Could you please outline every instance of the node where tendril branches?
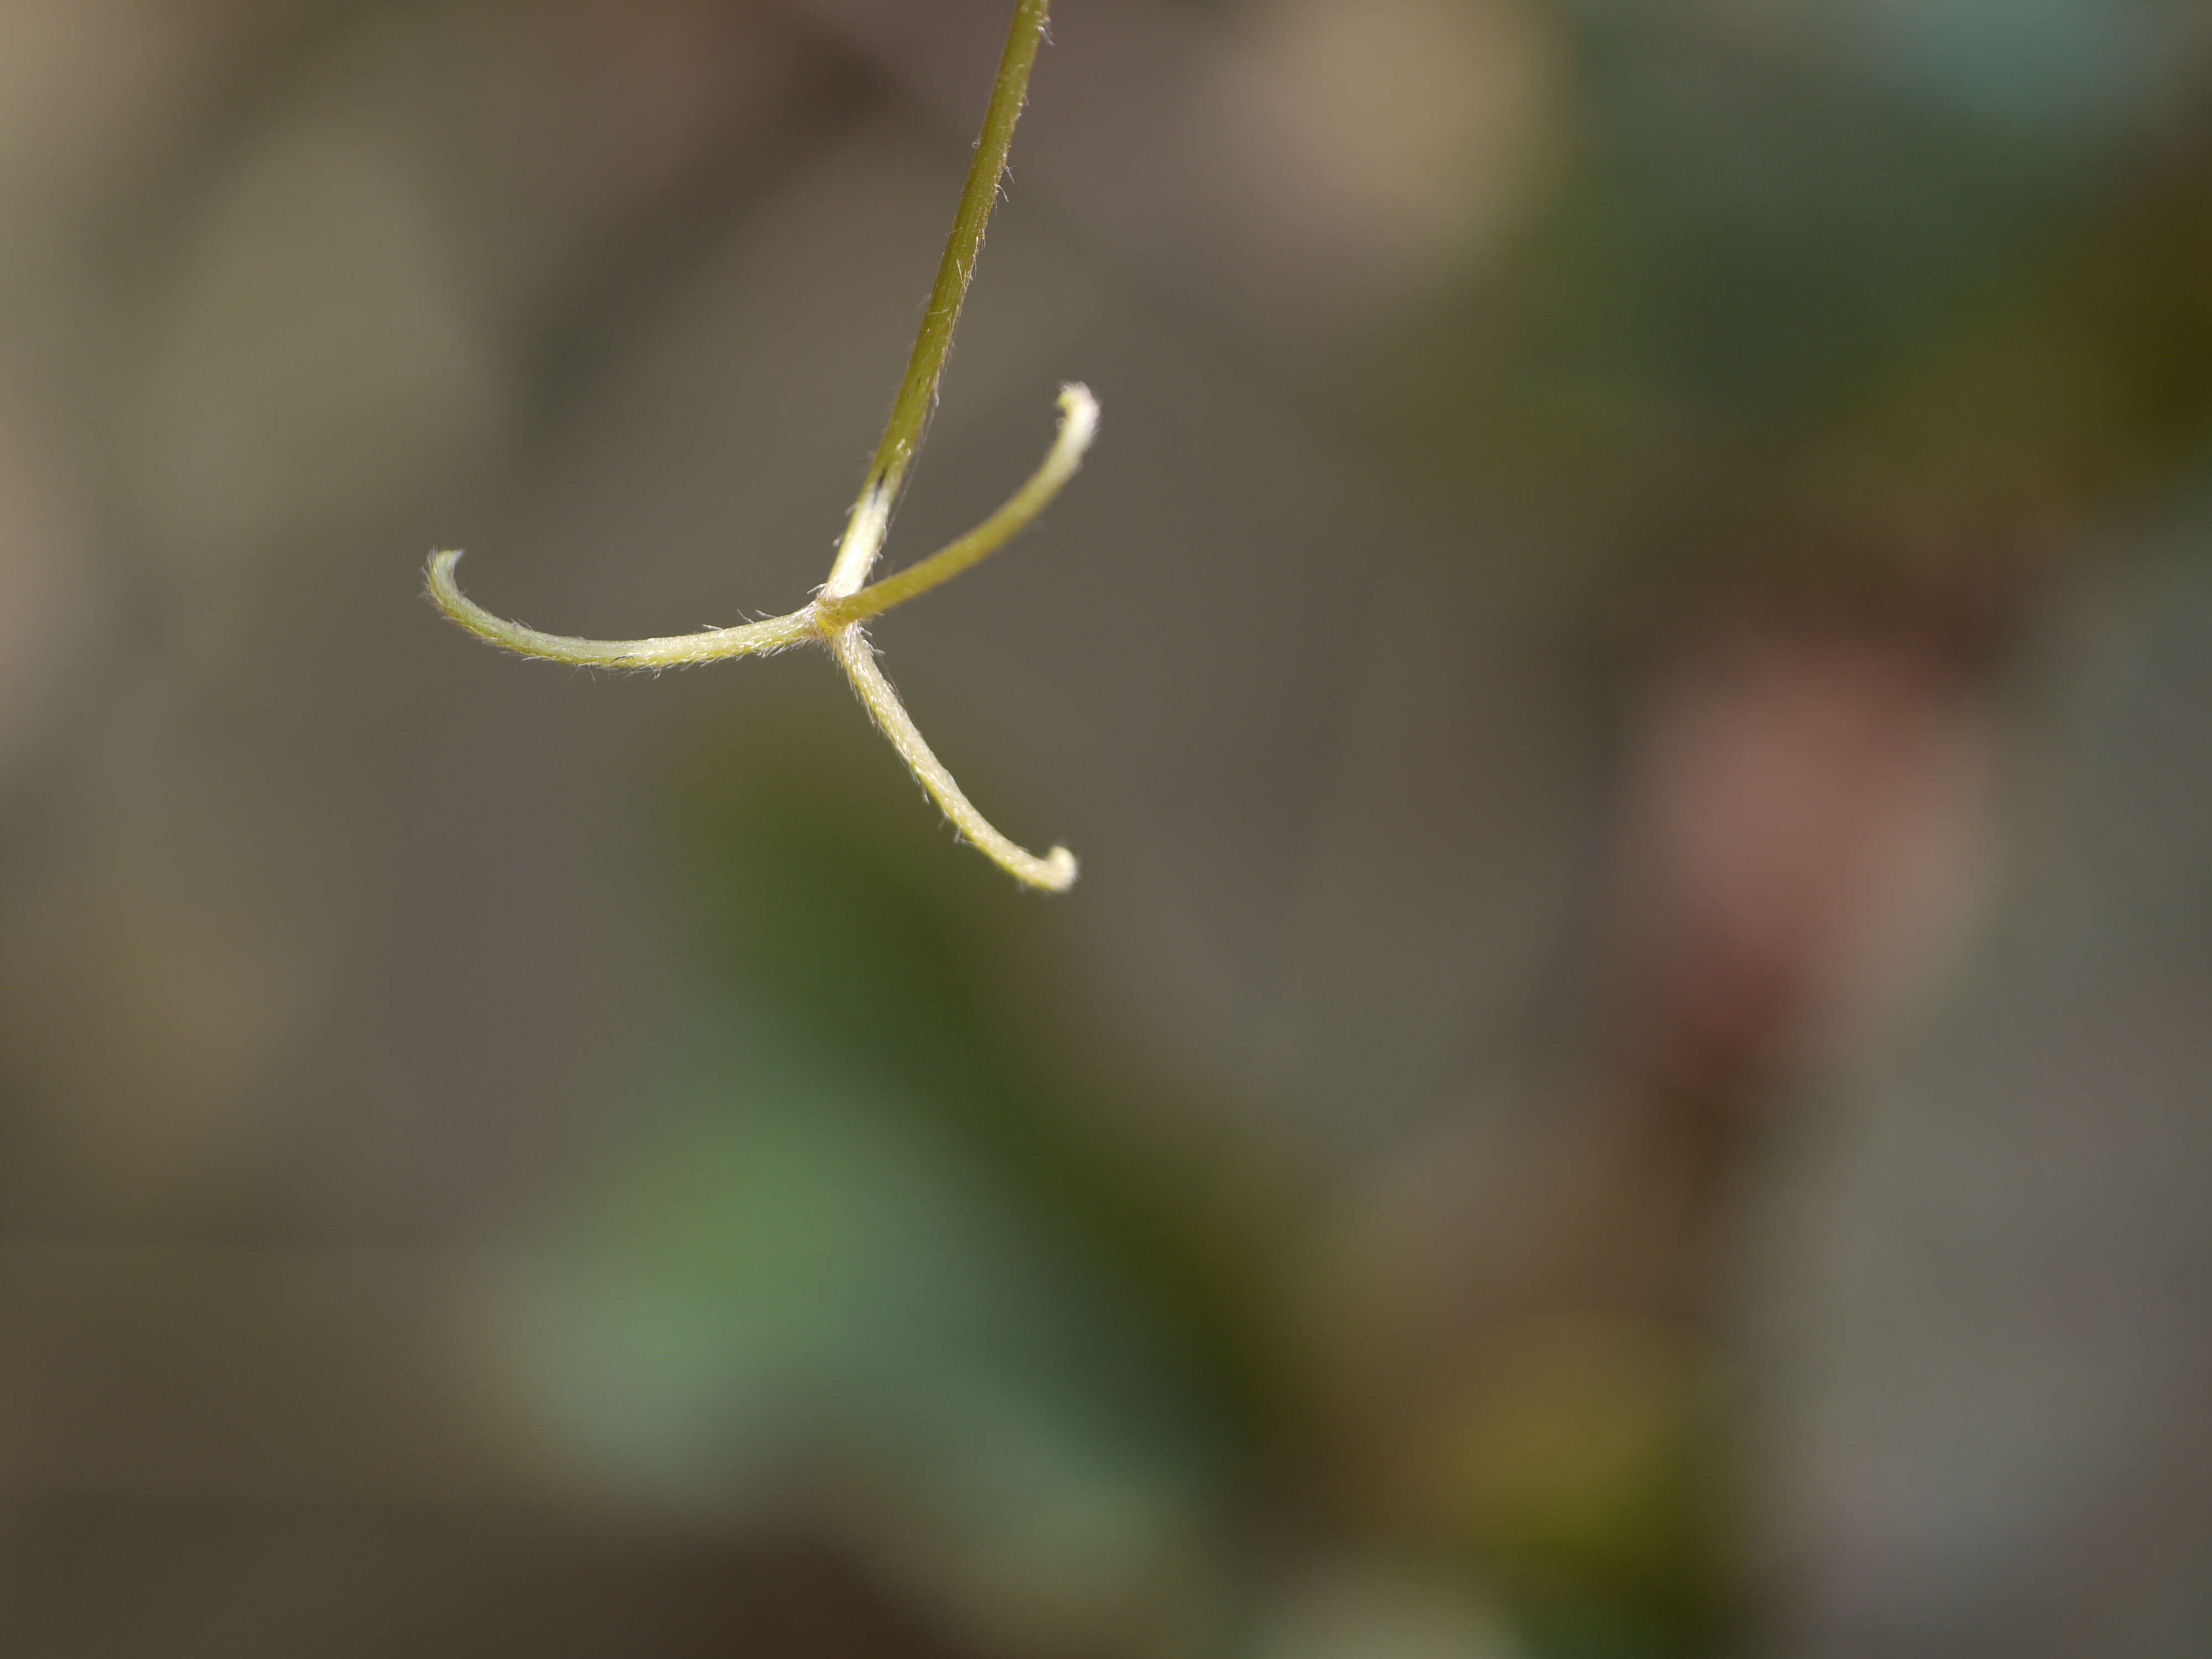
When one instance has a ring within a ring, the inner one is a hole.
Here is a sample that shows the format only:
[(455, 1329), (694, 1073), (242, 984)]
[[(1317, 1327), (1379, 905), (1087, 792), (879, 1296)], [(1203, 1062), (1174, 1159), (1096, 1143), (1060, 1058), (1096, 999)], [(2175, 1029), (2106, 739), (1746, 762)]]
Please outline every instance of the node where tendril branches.
[(1070, 384), (1060, 391), (1058, 434), (1042, 465), (996, 513), (933, 555), (879, 581), (867, 581), (883, 547), (892, 510), (920, 447), (998, 189), (1047, 21), (1049, 0), (1019, 0), (951, 234), (896, 401), (852, 512), (829, 577), (813, 599), (796, 611), (763, 621), (677, 635), (619, 641), (551, 635), (493, 615), (465, 596), (454, 578), (459, 550), (435, 552), (428, 564), (428, 596), (452, 622), (493, 646), (533, 659), (614, 670), (648, 670), (764, 654), (817, 641), (828, 647), (874, 721), (961, 836), (1019, 881), (1044, 890), (1064, 891), (1076, 878), (1077, 860), (1062, 846), (1040, 858), (1003, 836), (978, 811), (928, 746), (881, 668), (862, 623), (950, 580), (993, 553), (1034, 520), (1079, 469), (1097, 429), (1099, 405), (1085, 386)]

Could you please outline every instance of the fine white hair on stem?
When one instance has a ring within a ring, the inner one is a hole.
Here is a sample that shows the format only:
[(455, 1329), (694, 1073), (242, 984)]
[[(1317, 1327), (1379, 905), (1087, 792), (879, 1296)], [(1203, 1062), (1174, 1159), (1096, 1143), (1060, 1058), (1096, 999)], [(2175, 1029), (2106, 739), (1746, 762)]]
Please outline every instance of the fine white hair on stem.
[(1085, 386), (1073, 382), (1062, 387), (1059, 399), (1060, 421), (1054, 443), (1037, 471), (1004, 505), (980, 525), (915, 564), (847, 596), (825, 586), (819, 608), (828, 625), (866, 619), (900, 605), (959, 574), (991, 555), (1032, 523), (1078, 471), (1096, 434), (1101, 411), (1096, 398)]
[(688, 665), (780, 651), (818, 637), (819, 629), (810, 608), (758, 622), (678, 635), (629, 640), (598, 640), (550, 634), (496, 616), (473, 602), (459, 586), (453, 569), (463, 555), (459, 550), (434, 553), (428, 563), (426, 586), (432, 603), (453, 623), (484, 641), (519, 655), (574, 665), (623, 670), (648, 670)]
[(1062, 892), (1073, 884), (1079, 866), (1073, 853), (1057, 845), (1043, 858), (1029, 852), (997, 830), (973, 805), (927, 743), (882, 668), (860, 625), (851, 623), (833, 635), (830, 647), (873, 720), (960, 835), (1010, 874), (1028, 885), (1047, 891)]
[(454, 578), (459, 550), (434, 553), (427, 572), (428, 595), (444, 616), (479, 639), (516, 654), (576, 665), (623, 670), (654, 670), (772, 653), (817, 641), (826, 644), (877, 725), (961, 836), (1019, 881), (1044, 890), (1064, 891), (1076, 878), (1076, 859), (1063, 847), (1040, 859), (1011, 841), (983, 817), (931, 750), (881, 668), (860, 625), (957, 576), (996, 551), (1036, 520), (1079, 468), (1097, 431), (1100, 407), (1086, 387), (1073, 383), (1061, 388), (1056, 438), (1038, 470), (991, 517), (927, 557), (871, 586), (866, 580), (883, 550), (895, 503), (920, 446), (1000, 180), (1038, 47), (1047, 34), (1048, 0), (1019, 0), (963, 194), (904, 380), (825, 583), (813, 601), (788, 614), (749, 623), (670, 636), (613, 641), (551, 634), (497, 617), (466, 597)]

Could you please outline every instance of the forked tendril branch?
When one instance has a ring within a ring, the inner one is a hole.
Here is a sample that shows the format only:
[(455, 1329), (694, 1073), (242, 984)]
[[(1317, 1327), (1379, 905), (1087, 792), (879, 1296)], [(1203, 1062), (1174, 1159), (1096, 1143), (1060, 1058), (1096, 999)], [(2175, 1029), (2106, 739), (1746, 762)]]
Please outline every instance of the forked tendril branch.
[(926, 743), (879, 665), (860, 624), (940, 585), (989, 556), (1035, 520), (1078, 470), (1097, 427), (1098, 404), (1085, 387), (1070, 384), (1060, 392), (1059, 433), (1042, 466), (995, 514), (939, 551), (880, 581), (867, 581), (883, 547), (892, 510), (925, 434), (954, 331), (993, 208), (1047, 20), (1048, 0), (1019, 0), (958, 209), (905, 377), (827, 580), (813, 600), (793, 612), (768, 620), (679, 635), (625, 641), (590, 640), (545, 633), (489, 614), (460, 592), (453, 574), (459, 551), (434, 553), (427, 570), (429, 598), (451, 621), (483, 641), (520, 655), (583, 666), (648, 670), (772, 653), (818, 640), (827, 647), (877, 725), (962, 836), (1018, 880), (1046, 890), (1065, 890), (1076, 878), (1076, 860), (1064, 847), (1039, 858), (1005, 837), (976, 810)]

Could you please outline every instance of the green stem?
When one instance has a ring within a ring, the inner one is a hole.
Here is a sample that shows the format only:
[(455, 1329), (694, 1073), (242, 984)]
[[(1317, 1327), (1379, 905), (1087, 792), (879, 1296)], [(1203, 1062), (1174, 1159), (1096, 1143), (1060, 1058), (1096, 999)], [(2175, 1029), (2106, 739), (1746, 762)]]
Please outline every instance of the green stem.
[(1079, 469), (1095, 433), (1100, 411), (1087, 387), (1073, 384), (1062, 389), (1060, 402), (1062, 416), (1059, 434), (1042, 467), (989, 519), (932, 555), (848, 596), (825, 592), (813, 609), (817, 625), (826, 632), (882, 614), (952, 579), (996, 551), (1034, 521)]
[(519, 654), (586, 666), (651, 669), (770, 653), (816, 640), (829, 647), (875, 721), (961, 834), (1016, 878), (1034, 887), (1062, 891), (1076, 878), (1076, 860), (1063, 848), (1039, 859), (1006, 838), (982, 817), (930, 749), (883, 673), (860, 623), (972, 568), (1032, 522), (1079, 467), (1097, 426), (1099, 408), (1087, 389), (1073, 384), (1061, 390), (1060, 432), (1042, 465), (992, 518), (924, 561), (871, 587), (864, 586), (884, 543), (893, 505), (922, 440), (998, 191), (1048, 18), (1048, 0), (1018, 0), (975, 155), (906, 374), (828, 577), (815, 600), (785, 617), (686, 635), (606, 641), (550, 634), (495, 617), (468, 599), (453, 578), (458, 550), (434, 554), (428, 572), (428, 595), (449, 618), (479, 638)]
[(1033, 68), (1048, 23), (1048, 0), (1019, 0), (953, 224), (902, 384), (864, 485), (861, 501), (878, 494), (894, 499), (920, 447), (935, 403), (937, 389), (998, 193)]

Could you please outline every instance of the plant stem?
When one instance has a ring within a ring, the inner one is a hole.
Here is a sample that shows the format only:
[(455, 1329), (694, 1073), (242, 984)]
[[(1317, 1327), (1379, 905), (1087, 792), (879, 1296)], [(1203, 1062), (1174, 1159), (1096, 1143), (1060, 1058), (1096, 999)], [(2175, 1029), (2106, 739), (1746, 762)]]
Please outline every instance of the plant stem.
[(847, 597), (823, 596), (814, 607), (818, 623), (824, 630), (865, 620), (902, 605), (955, 577), (997, 550), (1032, 522), (1078, 471), (1097, 427), (1099, 407), (1086, 386), (1070, 383), (1060, 392), (1061, 424), (1053, 447), (1038, 471), (989, 519), (931, 555)]
[(890, 512), (924, 438), (955, 331), (995, 203), (1036, 57), (1048, 25), (1048, 0), (1018, 0), (963, 193), (905, 375), (853, 514), (859, 536), (848, 532), (826, 591), (849, 595), (864, 582), (880, 548)]
[(955, 330), (984, 238), (1047, 22), (1048, 0), (1019, 0), (952, 228), (902, 386), (827, 580), (814, 599), (787, 616), (683, 635), (612, 641), (555, 635), (498, 617), (467, 598), (454, 578), (459, 550), (434, 553), (427, 570), (428, 597), (452, 622), (492, 645), (528, 657), (591, 667), (648, 670), (773, 653), (802, 643), (823, 642), (839, 663), (872, 717), (961, 835), (1024, 884), (1062, 891), (1076, 878), (1076, 860), (1062, 847), (1040, 858), (1006, 838), (981, 816), (929, 748), (878, 665), (861, 623), (971, 568), (1032, 522), (1079, 469), (1097, 428), (1099, 406), (1086, 388), (1075, 384), (1062, 387), (1059, 434), (1039, 470), (988, 520), (936, 553), (871, 587), (866, 579), (882, 550), (896, 498), (926, 433)]

